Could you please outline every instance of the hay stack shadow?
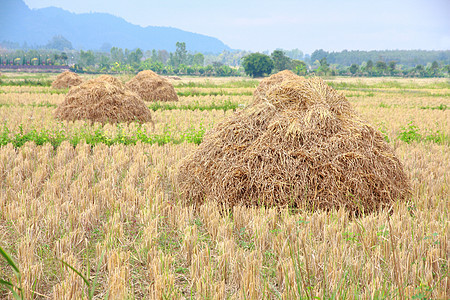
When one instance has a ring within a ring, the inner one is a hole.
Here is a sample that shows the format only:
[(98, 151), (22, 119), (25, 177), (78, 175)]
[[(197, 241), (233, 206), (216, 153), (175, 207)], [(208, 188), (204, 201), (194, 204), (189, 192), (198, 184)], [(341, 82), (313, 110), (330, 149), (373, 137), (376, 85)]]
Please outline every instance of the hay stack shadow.
[(114, 77), (107, 75), (103, 75), (99, 77), (85, 82), (78, 86), (72, 87), (67, 94), (63, 103), (59, 105), (55, 112), (55, 117), (62, 120), (72, 121), (79, 120), (89, 120), (93, 122), (107, 123), (128, 122), (138, 121), (139, 122), (152, 122), (151, 114), (149, 109), (138, 95), (126, 88), (124, 84)]
[(170, 101), (177, 101), (179, 100), (174, 88), (170, 81), (158, 75), (150, 70), (146, 70), (140, 72), (128, 82), (127, 81), (126, 85), (129, 89), (135, 92), (145, 101), (161, 101), (165, 102)]
[(58, 89), (71, 88), (69, 87), (80, 85), (83, 81), (79, 75), (69, 71), (65, 71), (65, 72), (59, 74), (56, 78), (52, 83), (52, 88), (57, 89)]
[(276, 74), (261, 83), (255, 94), (255, 102), (245, 110), (236, 113), (205, 134), (204, 139), (199, 148), (182, 162), (179, 168), (177, 178), (183, 201), (198, 204), (208, 199), (230, 206), (238, 204), (243, 205), (285, 206), (310, 209), (328, 209), (344, 207), (353, 212), (370, 212), (381, 207), (389, 206), (398, 199), (402, 200), (409, 196), (409, 183), (401, 163), (380, 133), (356, 114), (344, 96), (330, 87), (319, 78), (304, 79), (294, 75), (282, 76)]

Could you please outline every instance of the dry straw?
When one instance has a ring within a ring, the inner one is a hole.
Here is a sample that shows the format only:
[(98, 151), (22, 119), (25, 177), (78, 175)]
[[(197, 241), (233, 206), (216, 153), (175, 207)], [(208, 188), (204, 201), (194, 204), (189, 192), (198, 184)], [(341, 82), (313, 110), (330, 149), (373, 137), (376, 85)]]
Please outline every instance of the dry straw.
[(60, 119), (69, 121), (80, 120), (90, 120), (94, 122), (106, 123), (127, 122), (137, 121), (142, 122), (152, 122), (151, 114), (148, 108), (138, 95), (128, 89), (117, 79), (111, 76), (103, 75), (95, 79), (90, 80), (78, 86), (71, 88), (66, 96), (65, 101), (56, 109), (55, 116)]
[(327, 209), (343, 207), (356, 212), (369, 212), (381, 207), (390, 206), (394, 201), (405, 199), (409, 194), (409, 183), (402, 165), (379, 131), (357, 116), (344, 96), (330, 87), (319, 78), (304, 79), (284, 72), (291, 78), (287, 80), (280, 79), (282, 74), (276, 74), (262, 83), (255, 93), (255, 103), (244, 110), (236, 113), (208, 132), (199, 148), (182, 162), (179, 169), (178, 180), (182, 197), (186, 202), (201, 203), (207, 198), (229, 206), (238, 204), (249, 205), (284, 206), (314, 209)]
[(285, 81), (292, 80), (302, 80), (302, 77), (299, 76), (288, 70), (284, 70), (262, 80), (254, 92), (254, 104), (256, 104), (262, 102), (265, 97), (267, 92), (272, 88), (279, 85), (280, 84)]
[(144, 71), (140, 72), (126, 84), (127, 87), (138, 94), (145, 101), (178, 101), (178, 97), (172, 84), (166, 79), (161, 77), (149, 69)]
[(52, 88), (59, 89), (69, 88), (73, 86), (76, 86), (82, 83), (82, 80), (79, 75), (69, 71), (65, 71), (57, 76), (55, 80), (52, 83)]

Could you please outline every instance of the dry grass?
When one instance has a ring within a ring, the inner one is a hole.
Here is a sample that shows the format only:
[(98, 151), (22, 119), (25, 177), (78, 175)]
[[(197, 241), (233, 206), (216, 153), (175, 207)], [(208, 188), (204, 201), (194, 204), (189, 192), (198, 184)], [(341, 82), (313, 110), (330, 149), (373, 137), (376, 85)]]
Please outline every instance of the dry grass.
[(148, 101), (178, 101), (178, 97), (172, 84), (166, 79), (149, 70), (138, 72), (138, 74), (133, 78), (125, 85), (131, 90), (137, 93), (143, 100)]
[(69, 71), (65, 71), (57, 76), (55, 80), (52, 83), (52, 88), (59, 89), (70, 88), (70, 87), (79, 85), (83, 82), (79, 75)]
[[(6, 249), (20, 266), (26, 298), (81, 299), (86, 293), (86, 286), (76, 274), (61, 265), (57, 259), (63, 259), (84, 273), (91, 270), (91, 279), (97, 276), (99, 285), (93, 299), (103, 299), (108, 292), (111, 299), (133, 298), (138, 299), (294, 299), (317, 297), (324, 298), (400, 298), (400, 290), (405, 298), (432, 299), (446, 299), (450, 298), (449, 261), (449, 194), (450, 146), (431, 143), (407, 143), (391, 138), (391, 145), (404, 166), (411, 182), (412, 198), (408, 203), (396, 202), (390, 215), (386, 210), (352, 219), (345, 210), (318, 211), (312, 212), (236, 206), (230, 211), (224, 211), (210, 200), (195, 208), (180, 204), (177, 197), (176, 169), (181, 160), (199, 147), (192, 144), (153, 146), (139, 144), (132, 146), (78, 145), (75, 149), (65, 142), (56, 150), (49, 145), (39, 146), (29, 143), (18, 149), (8, 146), (0, 147), (0, 246)], [(399, 89), (391, 93), (373, 91), (374, 96), (349, 97), (356, 111), (373, 124), (383, 123), (391, 137), (412, 118), (420, 128), (433, 130), (438, 122), (439, 128), (450, 135), (449, 111), (419, 110), (416, 105), (450, 104), (446, 98), (419, 96)], [(174, 111), (156, 111), (152, 114), (157, 131), (163, 130), (166, 123), (182, 131), (193, 124), (213, 125), (230, 116), (232, 112), (212, 111)], [(47, 107), (6, 107), (0, 107), (0, 118), (17, 127), (22, 123), (25, 131), (31, 128), (52, 128), (58, 124)], [(51, 101), (56, 104), (65, 100), (60, 95), (0, 93), (0, 103), (17, 101), (21, 103)], [(4, 261), (0, 261), (0, 277), (13, 280), (14, 276)], [(84, 120), (66, 124), (74, 131), (89, 125)], [(0, 287), (0, 298), (7, 299), (12, 296)], [(382, 102), (400, 105), (387, 108), (378, 106)], [(135, 124), (123, 124), (124, 131), (133, 130)], [(113, 125), (105, 124), (106, 130), (116, 130)], [(251, 103), (251, 97), (246, 97), (242, 102)], [(354, 91), (343, 91), (347, 96)]]
[(150, 111), (136, 94), (127, 89), (119, 80), (111, 76), (103, 75), (98, 78), (90, 80), (76, 87), (71, 88), (63, 103), (59, 105), (55, 112), (55, 117), (62, 120), (72, 121), (77, 120), (89, 120), (93, 122), (107, 123), (108, 122), (114, 123), (119, 122), (131, 122), (135, 121), (144, 122), (151, 122), (151, 116)]

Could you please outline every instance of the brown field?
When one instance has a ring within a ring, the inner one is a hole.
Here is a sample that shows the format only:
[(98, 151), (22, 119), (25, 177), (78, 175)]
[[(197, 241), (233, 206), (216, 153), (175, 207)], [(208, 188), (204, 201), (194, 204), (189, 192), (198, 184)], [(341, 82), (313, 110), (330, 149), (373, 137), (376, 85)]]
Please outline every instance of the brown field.
[[(38, 146), (30, 141), (17, 149), (11, 144), (0, 146), (0, 245), (20, 267), (21, 279), (19, 283), (6, 261), (0, 259), (0, 278), (22, 286), (25, 299), (85, 299), (96, 282), (92, 299), (205, 299), (326, 299), (369, 298), (448, 299), (450, 295), (449, 262), (450, 246), (449, 210), (450, 156), (450, 83), (448, 79), (385, 79), (335, 78), (326, 80), (339, 88), (362, 116), (385, 133), (411, 180), (414, 196), (406, 203), (396, 203), (391, 214), (385, 211), (356, 218), (343, 211), (293, 211), (288, 209), (235, 207), (227, 212), (208, 200), (200, 207), (186, 207), (177, 202), (176, 165), (199, 146), (189, 143), (174, 144), (98, 145), (93, 147), (82, 142), (75, 147), (64, 141), (56, 150), (49, 144)], [(23, 131), (50, 130), (63, 126), (70, 132), (93, 130), (95, 126), (83, 121), (68, 123), (53, 119), (54, 107), (63, 101), (65, 94), (55, 94), (50, 87), (18, 86), (0, 86), (0, 119), (15, 135), (21, 125)], [(246, 106), (253, 98), (245, 94), (254, 90), (252, 86), (226, 86), (230, 81), (243, 82), (243, 78), (184, 78), (173, 82), (178, 92), (226, 92), (231, 95), (182, 96), (174, 105), (223, 103), (229, 101)], [(146, 131), (160, 133), (170, 130), (175, 133), (200, 125), (209, 128), (231, 114), (233, 110), (174, 110), (151, 111), (155, 125), (142, 125)], [(442, 142), (422, 140), (408, 143), (399, 138), (411, 122), (423, 136), (438, 133), (447, 138)], [(90, 285), (72, 270), (62, 264), (61, 259), (86, 276)], [(12, 294), (0, 286), (0, 298), (12, 299)], [(134, 132), (136, 124), (122, 124), (123, 132)], [(105, 125), (104, 131), (113, 134), (119, 129), (116, 125)], [(20, 80), (25, 74), (9, 73), (3, 77)], [(191, 81), (195, 83), (193, 87), (180, 85)]]

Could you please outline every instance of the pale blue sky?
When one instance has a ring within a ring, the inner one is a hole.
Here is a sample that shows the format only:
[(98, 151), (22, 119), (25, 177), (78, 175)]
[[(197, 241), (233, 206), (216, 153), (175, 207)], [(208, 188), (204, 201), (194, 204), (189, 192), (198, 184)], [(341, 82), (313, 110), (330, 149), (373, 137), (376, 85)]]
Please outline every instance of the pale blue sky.
[(146, 0), (24, 0), (30, 8), (39, 8), (51, 6), (59, 7), (76, 13), (97, 12), (109, 13), (123, 18), (129, 22), (143, 26), (169, 26), (218, 38), (232, 48), (256, 51), (271, 50), (278, 48), (289, 49), (298, 48), (308, 53), (321, 48), (329, 51), (358, 50), (409, 49), (442, 50), (450, 50), (450, 0), (296, 0), (240, 0), (207, 1), (203, 0)]

